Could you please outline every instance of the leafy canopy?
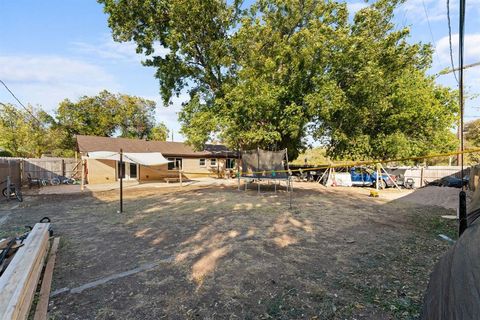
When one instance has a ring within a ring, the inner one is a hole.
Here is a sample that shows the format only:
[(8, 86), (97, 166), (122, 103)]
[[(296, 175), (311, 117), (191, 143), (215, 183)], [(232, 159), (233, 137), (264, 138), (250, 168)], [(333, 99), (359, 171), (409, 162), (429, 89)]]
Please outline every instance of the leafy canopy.
[(61, 127), (67, 131), (68, 135), (68, 140), (64, 142), (66, 148), (73, 148), (75, 142), (74, 135), (79, 134), (85, 135), (108, 136), (112, 136), (117, 133), (122, 137), (156, 140), (166, 140), (168, 135), (168, 131), (165, 125), (161, 123), (157, 125), (155, 121), (155, 102), (138, 97), (121, 94), (113, 94), (107, 91), (103, 91), (95, 96), (85, 96), (80, 98), (77, 102), (73, 102), (67, 99), (60, 103), (56, 113), (56, 121), (55, 125)]
[(50, 150), (55, 149), (55, 141), (61, 137), (62, 133), (57, 130), (52, 130), (45, 125), (45, 122), (49, 120), (49, 115), (42, 111), (34, 109), (29, 106), (31, 114), (26, 111), (16, 109), (13, 105), (0, 103), (0, 147), (8, 156), (27, 157), (40, 157), (43, 153), (50, 152)]
[(0, 147), (13, 156), (30, 157), (38, 157), (46, 153), (58, 156), (73, 156), (75, 149), (75, 134), (103, 136), (114, 136), (119, 135), (123, 137), (165, 141), (168, 136), (168, 129), (164, 123), (156, 123), (155, 118), (155, 102), (138, 97), (122, 94), (113, 94), (107, 91), (103, 91), (95, 96), (85, 96), (74, 102), (67, 99), (59, 104), (54, 117), (41, 110), (31, 109), (34, 119), (28, 112), (19, 110), (12, 105), (0, 103)]
[(356, 13), (353, 22), (349, 17), (346, 4), (332, 1), (299, 0), (258, 0), (247, 8), (239, 1), (203, 0), (99, 0), (108, 16), (114, 39), (118, 41), (135, 41), (138, 52), (148, 55), (145, 65), (156, 68), (156, 75), (165, 104), (169, 103), (172, 97), (187, 89), (191, 99), (185, 103), (179, 116), (183, 133), (191, 144), (200, 149), (208, 140), (220, 139), (232, 148), (289, 148), (289, 156), (293, 157), (305, 146), (308, 133), (326, 146), (329, 156), (336, 158), (379, 158), (416, 155), (449, 150), (455, 147), (455, 140), (451, 130), (457, 114), (457, 106), (453, 92), (439, 86), (425, 74), (431, 63), (432, 50), (430, 45), (408, 42), (409, 28), (396, 30), (392, 22), (394, 10), (401, 1), (395, 0), (380, 0)]

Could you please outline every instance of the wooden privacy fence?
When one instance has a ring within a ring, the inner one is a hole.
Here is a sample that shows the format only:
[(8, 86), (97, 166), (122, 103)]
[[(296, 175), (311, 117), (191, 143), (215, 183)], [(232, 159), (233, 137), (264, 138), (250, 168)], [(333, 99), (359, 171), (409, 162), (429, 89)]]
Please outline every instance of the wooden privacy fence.
[(23, 159), (23, 179), (26, 179), (29, 173), (31, 177), (35, 178), (46, 179), (50, 179), (58, 177), (75, 177), (80, 167), (79, 161), (74, 159), (68, 158), (41, 158), (39, 159)]
[(0, 158), (0, 182), (6, 180), (7, 176), (10, 176), (12, 182), (18, 185), (22, 182), (26, 182), (29, 175), (33, 178), (44, 179), (50, 179), (58, 177), (72, 177), (78, 179), (81, 167), (80, 162), (82, 161), (71, 158), (8, 158)]
[[(16, 185), (20, 185), (21, 179), (21, 159), (13, 158), (0, 158), (0, 182), (2, 182), (6, 180), (8, 175), (9, 177), (10, 175), (11, 182)], [(5, 183), (1, 183), (3, 184), (0, 184), (0, 188), (4, 189)]]

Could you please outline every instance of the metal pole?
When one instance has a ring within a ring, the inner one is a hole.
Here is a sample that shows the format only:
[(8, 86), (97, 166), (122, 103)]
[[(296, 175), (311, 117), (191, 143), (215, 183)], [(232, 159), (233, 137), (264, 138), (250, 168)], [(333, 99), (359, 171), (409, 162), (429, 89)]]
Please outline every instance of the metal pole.
[(123, 151), (124, 150), (120, 149), (120, 164), (119, 168), (120, 180), (120, 213), (123, 213), (123, 177), (124, 173), (123, 164), (124, 166), (123, 159)]
[[(6, 187), (7, 197), (7, 201), (11, 200), (10, 199), (11, 191), (10, 185), (11, 187), (11, 181), (10, 176), (7, 176), (7, 180), (6, 182), (7, 186)], [(10, 161), (8, 161), (8, 165), (10, 166)]]
[(237, 168), (237, 181), (238, 191), (240, 191), (240, 150), (238, 150)]
[(85, 179), (85, 170), (86, 160), (81, 159), (81, 191), (84, 191)]
[(468, 225), (467, 219), (466, 204), (466, 195), (465, 191), (462, 190), (459, 195), (459, 228), (458, 233), (459, 231), (459, 236), (461, 236), (463, 232), (467, 229)]
[(183, 160), (182, 158), (182, 162), (179, 163), (179, 177), (180, 187), (183, 187), (182, 177), (182, 173), (183, 169), (182, 171), (183, 165)]
[(401, 190), (397, 183), (393, 180), (391, 176), (386, 170), (383, 166), (384, 165), (380, 164), (381, 169), (383, 170), (385, 174), (386, 174), (396, 187), (397, 189), (401, 191)]
[(464, 125), (463, 121), (464, 115), (464, 45), (464, 35), (465, 13), (465, 0), (460, 0), (459, 25), (459, 92), (460, 114), (460, 148), (462, 152), (460, 156), (461, 162), (461, 175), (462, 189), (459, 194), (459, 236), (468, 228), (467, 218), (466, 197), (464, 179), (464, 140), (463, 131)]
[[(257, 166), (256, 170), (258, 175), (260, 161), (259, 160), (260, 156), (259, 151), (259, 147), (257, 147)], [(258, 194), (260, 193), (260, 179), (257, 178)]]

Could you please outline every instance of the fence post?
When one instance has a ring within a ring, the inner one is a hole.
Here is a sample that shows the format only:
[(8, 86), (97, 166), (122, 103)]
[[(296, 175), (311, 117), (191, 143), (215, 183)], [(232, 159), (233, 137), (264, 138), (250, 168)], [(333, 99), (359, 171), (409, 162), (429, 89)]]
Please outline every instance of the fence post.
[(81, 191), (85, 190), (84, 189), (85, 181), (85, 168), (86, 160), (82, 159), (81, 160), (81, 182), (80, 180), (81, 186)]
[(66, 177), (65, 162), (65, 161), (62, 157), (61, 161), (62, 165), (62, 177)]
[[(11, 200), (10, 199), (11, 189), (10, 190), (11, 181), (10, 176), (7, 176), (7, 178), (6, 185), (7, 183), (6, 191), (7, 195), (6, 193), (7, 201)], [(10, 163), (9, 164), (10, 166)]]
[(22, 185), (22, 182), (26, 180), (27, 180), (25, 173), (24, 166), (24, 159), (21, 159), (19, 163), (20, 171), (20, 185)]
[(421, 167), (420, 178), (420, 187), (423, 187), (424, 181), (423, 182), (424, 178), (424, 167)]

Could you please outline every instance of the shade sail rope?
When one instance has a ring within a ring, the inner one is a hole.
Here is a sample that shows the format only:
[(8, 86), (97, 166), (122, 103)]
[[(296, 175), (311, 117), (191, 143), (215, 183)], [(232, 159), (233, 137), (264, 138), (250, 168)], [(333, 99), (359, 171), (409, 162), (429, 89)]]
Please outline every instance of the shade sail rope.
[[(401, 162), (415, 160), (420, 160), (444, 157), (453, 156), (460, 154), (480, 153), (480, 148), (476, 148), (472, 149), (467, 149), (463, 151), (456, 151), (452, 152), (435, 154), (423, 156), (411, 157), (392, 159), (385, 159), (361, 161), (354, 161), (346, 162), (339, 164), (319, 164), (314, 167), (310, 168), (305, 168), (286, 170), (265, 170), (253, 172), (249, 172), (249, 174), (268, 174), (266, 173), (275, 174), (281, 172), (285, 173), (296, 172), (303, 172), (321, 170), (325, 170), (330, 168), (334, 168), (351, 167), (363, 165), (384, 164), (394, 162)], [(170, 170), (172, 172), (178, 173), (179, 171), (183, 174), (199, 175), (212, 174), (216, 174), (213, 172), (192, 172), (180, 170)], [(150, 169), (158, 171), (164, 172), (164, 170), (158, 169), (150, 165), (143, 165)], [(247, 176), (243, 178), (261, 178), (261, 176), (257, 177), (253, 176)], [(237, 170), (231, 170), (235, 175), (239, 175)], [(113, 155), (119, 153), (111, 153)]]
[[(249, 172), (249, 174), (261, 174), (285, 172), (303, 172), (310, 171), (323, 170), (331, 168), (336, 168), (351, 167), (363, 165), (384, 164), (394, 162), (401, 162), (415, 160), (420, 160), (436, 158), (452, 156), (460, 154), (480, 153), (480, 148), (473, 149), (467, 149), (463, 151), (458, 151), (446, 153), (428, 155), (424, 156), (411, 157), (392, 159), (384, 159), (361, 161), (354, 161), (346, 162), (339, 164), (319, 164), (314, 167), (310, 168), (305, 168), (285, 170), (265, 170), (253, 172)], [(182, 171), (182, 173), (187, 174), (204, 174), (206, 173), (194, 172), (188, 172)], [(243, 177), (246, 178), (260, 178), (262, 177), (248, 176)], [(237, 169), (233, 173), (238, 174)]]

